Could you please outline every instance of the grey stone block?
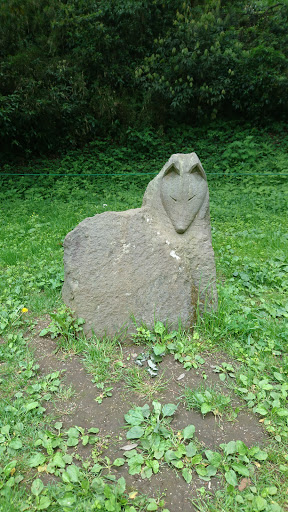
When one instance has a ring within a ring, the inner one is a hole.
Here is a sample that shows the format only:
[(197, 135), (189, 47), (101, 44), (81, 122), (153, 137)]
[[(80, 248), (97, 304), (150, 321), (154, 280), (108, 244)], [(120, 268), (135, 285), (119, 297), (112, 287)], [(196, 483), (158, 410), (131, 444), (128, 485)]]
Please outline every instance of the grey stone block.
[(86, 320), (84, 328), (88, 335), (93, 330), (97, 336), (113, 336), (121, 332), (128, 334), (136, 330), (131, 318), (152, 328), (156, 320), (167, 322), (171, 328), (177, 328), (180, 321), (184, 328), (190, 328), (195, 320), (196, 308), (201, 312), (205, 309), (217, 308), (216, 273), (211, 237), (209, 209), (209, 196), (206, 175), (196, 154), (173, 154), (161, 171), (149, 184), (146, 190), (141, 208), (122, 212), (106, 212), (84, 220), (66, 236), (64, 243), (64, 257), (65, 277), (62, 293), (64, 302), (79, 316)]

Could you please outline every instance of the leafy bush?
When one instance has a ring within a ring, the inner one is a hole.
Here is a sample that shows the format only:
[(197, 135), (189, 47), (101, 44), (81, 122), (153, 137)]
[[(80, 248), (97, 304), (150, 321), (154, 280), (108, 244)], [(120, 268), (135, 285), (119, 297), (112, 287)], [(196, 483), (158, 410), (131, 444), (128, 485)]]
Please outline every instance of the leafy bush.
[[(109, 134), (116, 138), (131, 128), (127, 138), (134, 139), (142, 126), (167, 127), (171, 121), (178, 124), (180, 120), (193, 125), (200, 120), (239, 115), (253, 120), (282, 119), (287, 115), (287, 29), (288, 6), (281, 3), (271, 6), (269, 0), (259, 0), (245, 6), (239, 1), (207, 0), (193, 4), (176, 0), (133, 0), (107, 0), (96, 3), (92, 0), (70, 0), (60, 3), (56, 0), (26, 0), (20, 4), (17, 0), (10, 0), (0, 5), (0, 132), (4, 151), (28, 155), (41, 152), (56, 152), (59, 148), (80, 146), (98, 136)], [(152, 138), (151, 131), (145, 140), (138, 138), (138, 143), (147, 146)]]
[(233, 115), (239, 113), (246, 118), (259, 119), (285, 116), (287, 112), (285, 101), (285, 90), (287, 86), (287, 37), (284, 33), (284, 26), (287, 21), (288, 11), (287, 5), (277, 4), (276, 9), (271, 9), (269, 3), (259, 2), (243, 7), (243, 2), (223, 2), (211, 0), (204, 2), (203, 7), (191, 5), (185, 1), (176, 13), (173, 25), (169, 28), (164, 37), (159, 37), (155, 42), (153, 51), (136, 71), (136, 77), (151, 99), (151, 107), (159, 114), (159, 103), (166, 115), (173, 115), (173, 119), (180, 118), (190, 123), (204, 117), (215, 118), (218, 114)]

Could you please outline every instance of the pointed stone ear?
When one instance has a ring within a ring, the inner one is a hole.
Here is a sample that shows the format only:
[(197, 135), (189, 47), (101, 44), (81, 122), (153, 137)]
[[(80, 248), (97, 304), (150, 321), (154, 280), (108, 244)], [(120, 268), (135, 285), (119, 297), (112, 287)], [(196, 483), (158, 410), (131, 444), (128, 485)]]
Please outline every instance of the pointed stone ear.
[(174, 173), (175, 174), (180, 175), (180, 172), (175, 165), (176, 164), (170, 164), (172, 165), (168, 166), (166, 170), (164, 171), (163, 178), (166, 176)]
[(191, 167), (189, 174), (191, 174), (198, 173), (206, 182), (207, 180), (207, 178), (203, 168), (202, 167), (199, 163), (198, 163)]

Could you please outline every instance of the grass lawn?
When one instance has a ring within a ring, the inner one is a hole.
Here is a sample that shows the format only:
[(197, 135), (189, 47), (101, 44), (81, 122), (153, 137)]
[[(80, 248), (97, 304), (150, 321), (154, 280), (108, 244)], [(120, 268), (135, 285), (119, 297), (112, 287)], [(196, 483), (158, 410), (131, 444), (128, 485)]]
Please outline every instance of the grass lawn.
[[(1, 183), (0, 226), (0, 412), (0, 511), (46, 510), (51, 511), (136, 511), (157, 510), (179, 512), (158, 479), (167, 470), (167, 482), (177, 479), (177, 485), (190, 501), (187, 510), (220, 511), (265, 511), (278, 512), (288, 510), (288, 404), (288, 213), (287, 135), (281, 131), (256, 133), (249, 140), (249, 130), (238, 129), (236, 140), (226, 131), (216, 132), (211, 129), (201, 141), (187, 144), (188, 135), (178, 133), (179, 147), (173, 139), (158, 147), (152, 139), (156, 157), (151, 154), (139, 136), (137, 150), (104, 146), (71, 153), (61, 160), (31, 162), (31, 173), (48, 173), (45, 177), (4, 178)], [(60, 299), (63, 276), (63, 238), (84, 218), (110, 210), (123, 210), (140, 206), (146, 185), (173, 151), (190, 151), (196, 149), (208, 175), (213, 245), (215, 252), (218, 279), (219, 311), (199, 319), (192, 332), (171, 332), (159, 321), (152, 332), (139, 325), (138, 334), (128, 343), (121, 344), (118, 340), (85, 339), (81, 322), (74, 319)], [(99, 422), (74, 423), (73, 403), (81, 408), (77, 380), (82, 368), (86, 370), (87, 390), (91, 383), (91, 408), (99, 411)], [(119, 409), (117, 419), (122, 430), (113, 435), (100, 418), (112, 402)], [(237, 438), (237, 424), (250, 417), (247, 431), (261, 429), (257, 444)], [(224, 431), (222, 442), (210, 446), (201, 435), (201, 428), (215, 428)], [(60, 175), (68, 172), (78, 174), (82, 168), (85, 174), (68, 179)], [(6, 165), (6, 175), (22, 169)], [(154, 366), (157, 376), (152, 378), (146, 370)], [(169, 371), (178, 375), (174, 383), (169, 382)], [(125, 448), (118, 457), (117, 444)], [(41, 359), (41, 350), (46, 358), (46, 367)], [(63, 368), (72, 375), (69, 381)], [(73, 381), (73, 367), (78, 373)]]

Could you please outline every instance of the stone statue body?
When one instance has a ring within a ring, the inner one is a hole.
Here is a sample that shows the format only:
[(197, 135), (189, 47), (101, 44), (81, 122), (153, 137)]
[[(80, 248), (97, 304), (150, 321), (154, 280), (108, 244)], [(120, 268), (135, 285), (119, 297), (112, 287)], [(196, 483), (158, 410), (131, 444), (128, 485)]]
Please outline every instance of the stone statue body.
[(198, 307), (200, 311), (217, 307), (216, 275), (213, 248), (212, 250), (209, 208), (209, 195), (206, 175), (196, 154), (173, 154), (161, 171), (149, 184), (146, 190), (141, 208), (120, 212), (106, 212), (84, 220), (73, 231), (68, 234), (64, 242), (64, 254), (65, 276), (63, 291), (64, 302), (72, 308), (77, 316), (83, 317), (86, 321), (85, 327), (87, 334), (93, 331), (100, 336), (107, 334), (111, 336), (118, 334), (125, 325), (129, 332), (135, 330), (131, 317), (151, 328), (156, 320), (168, 323), (171, 327), (177, 328), (180, 321), (185, 328), (192, 327)]

